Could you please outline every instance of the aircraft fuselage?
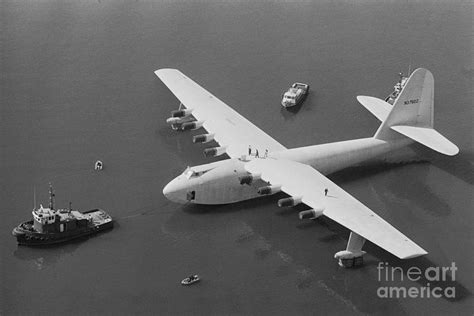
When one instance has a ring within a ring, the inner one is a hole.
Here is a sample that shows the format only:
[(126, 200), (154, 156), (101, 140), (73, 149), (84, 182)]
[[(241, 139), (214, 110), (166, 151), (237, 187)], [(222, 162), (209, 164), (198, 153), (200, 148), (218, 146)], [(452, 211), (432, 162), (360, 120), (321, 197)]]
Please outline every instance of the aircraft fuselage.
[(220, 204), (233, 203), (262, 196), (256, 191), (269, 183), (257, 179), (248, 183), (241, 183), (241, 178), (249, 175), (244, 166), (251, 159), (286, 159), (310, 165), (320, 172), (326, 175), (371, 159), (412, 143), (411, 139), (401, 138), (391, 141), (386, 141), (373, 138), (362, 138), (353, 140), (303, 147), (270, 153), (267, 158), (256, 158), (252, 156), (248, 157), (244, 160), (240, 159), (228, 159), (188, 168), (180, 175), (167, 184), (163, 190), (163, 194), (170, 200), (177, 203)]

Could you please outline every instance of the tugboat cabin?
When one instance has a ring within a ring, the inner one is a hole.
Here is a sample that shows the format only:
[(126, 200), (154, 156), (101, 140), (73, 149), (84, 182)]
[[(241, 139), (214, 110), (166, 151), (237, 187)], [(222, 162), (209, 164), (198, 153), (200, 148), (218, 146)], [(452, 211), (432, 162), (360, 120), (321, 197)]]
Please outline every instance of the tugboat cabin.
[(71, 231), (76, 229), (80, 227), (86, 227), (90, 218), (77, 211), (65, 210), (66, 209), (57, 210), (53, 210), (49, 208), (45, 208), (40, 204), (40, 208), (32, 211), (33, 217), (33, 226), (36, 231), (40, 233), (61, 233), (67, 231)]

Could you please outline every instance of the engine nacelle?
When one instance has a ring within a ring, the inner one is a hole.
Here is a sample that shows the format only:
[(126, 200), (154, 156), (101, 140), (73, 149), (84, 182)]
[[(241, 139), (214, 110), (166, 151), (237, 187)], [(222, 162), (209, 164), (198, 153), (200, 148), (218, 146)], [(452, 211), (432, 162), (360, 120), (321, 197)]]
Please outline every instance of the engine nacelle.
[(184, 122), (184, 118), (178, 117), (171, 117), (166, 120), (167, 123), (172, 125), (175, 124), (179, 124)]
[(194, 130), (199, 128), (203, 126), (204, 121), (195, 121), (191, 122), (186, 122), (182, 124), (182, 130)]
[(211, 147), (213, 148), (208, 148), (204, 149), (204, 155), (207, 157), (216, 157), (221, 155), (225, 153), (226, 147)]
[(248, 174), (250, 175), (246, 175), (239, 177), (240, 184), (242, 185), (244, 184), (251, 185), (252, 182), (256, 180), (258, 180), (262, 177), (258, 174), (254, 174), (256, 175)]
[(300, 220), (307, 219), (315, 219), (322, 215), (323, 215), (324, 208), (321, 208), (317, 209), (312, 209), (300, 212), (299, 215)]
[(181, 110), (176, 110), (171, 112), (171, 116), (174, 118), (183, 118), (188, 116), (192, 114), (193, 109), (183, 109)]
[(291, 197), (287, 198), (284, 198), (279, 200), (278, 202), (278, 206), (281, 207), (291, 207), (301, 203), (302, 198), (300, 197)]
[(214, 134), (200, 134), (202, 135), (197, 135), (193, 137), (193, 143), (206, 143), (211, 141), (214, 140)]
[(257, 192), (261, 195), (268, 195), (277, 193), (281, 191), (281, 186), (279, 185), (271, 185), (273, 186), (268, 186), (260, 187)]

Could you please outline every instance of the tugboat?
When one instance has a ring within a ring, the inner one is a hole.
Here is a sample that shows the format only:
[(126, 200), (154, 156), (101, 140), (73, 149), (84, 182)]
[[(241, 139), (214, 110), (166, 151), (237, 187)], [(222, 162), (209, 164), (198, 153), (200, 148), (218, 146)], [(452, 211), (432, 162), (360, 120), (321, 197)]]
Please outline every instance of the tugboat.
[(36, 205), (32, 211), (33, 219), (22, 223), (13, 229), (12, 234), (17, 238), (18, 244), (29, 246), (38, 246), (55, 244), (69, 241), (73, 239), (90, 235), (109, 229), (113, 228), (113, 220), (103, 209), (95, 209), (83, 212), (72, 210), (70, 204), (69, 209), (54, 209), (54, 194), (52, 185), (50, 183), (49, 194), (49, 207), (46, 208), (41, 205), (37, 210)]
[[(409, 77), (404, 76), (402, 72), (400, 72), (399, 75), (399, 81), (395, 84), (394, 89), (394, 91), (388, 96), (385, 99), (386, 102), (392, 105), (400, 93), (403, 89)], [(409, 69), (409, 73), (410, 75), (410, 71)]]

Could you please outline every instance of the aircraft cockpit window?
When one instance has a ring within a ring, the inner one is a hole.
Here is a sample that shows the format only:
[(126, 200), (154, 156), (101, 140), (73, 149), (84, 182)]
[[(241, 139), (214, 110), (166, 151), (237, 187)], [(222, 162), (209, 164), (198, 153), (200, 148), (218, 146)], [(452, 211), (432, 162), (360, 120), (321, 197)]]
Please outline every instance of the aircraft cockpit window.
[(183, 173), (188, 179), (194, 176), (195, 174), (195, 172), (191, 169), (188, 167)]
[(199, 171), (198, 172), (188, 167), (183, 173), (186, 177), (188, 179), (201, 176), (202, 175), (212, 169)]

